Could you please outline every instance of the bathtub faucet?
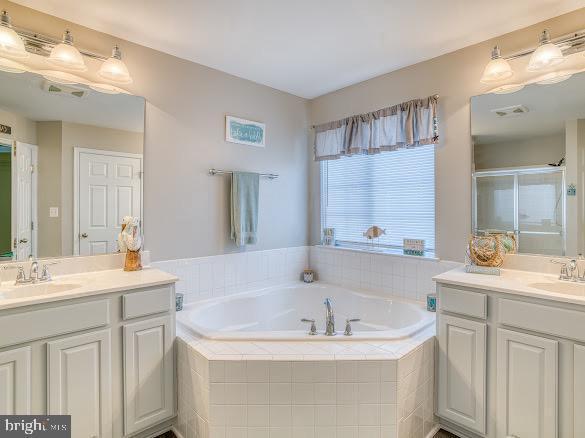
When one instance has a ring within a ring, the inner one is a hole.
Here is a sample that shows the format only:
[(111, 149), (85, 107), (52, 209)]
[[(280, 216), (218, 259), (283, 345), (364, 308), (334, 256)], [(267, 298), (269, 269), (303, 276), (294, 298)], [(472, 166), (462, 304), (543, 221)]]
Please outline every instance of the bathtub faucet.
[(326, 307), (326, 324), (325, 335), (328, 336), (333, 336), (336, 334), (335, 331), (335, 320), (333, 311), (332, 307), (332, 303), (330, 298), (326, 298), (324, 302), (324, 303)]

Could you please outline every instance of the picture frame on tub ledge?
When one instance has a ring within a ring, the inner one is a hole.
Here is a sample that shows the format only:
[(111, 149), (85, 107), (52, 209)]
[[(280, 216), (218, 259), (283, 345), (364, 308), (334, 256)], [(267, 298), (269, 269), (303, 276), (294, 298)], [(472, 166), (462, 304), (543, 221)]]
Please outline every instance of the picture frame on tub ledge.
[(425, 246), (425, 241), (421, 239), (409, 239), (405, 238), (403, 241), (403, 254), (407, 255), (420, 256), (424, 256)]
[(265, 147), (266, 124), (260, 122), (252, 121), (228, 115), (226, 115), (226, 136), (225, 140), (232, 143), (242, 144), (250, 146), (261, 147)]

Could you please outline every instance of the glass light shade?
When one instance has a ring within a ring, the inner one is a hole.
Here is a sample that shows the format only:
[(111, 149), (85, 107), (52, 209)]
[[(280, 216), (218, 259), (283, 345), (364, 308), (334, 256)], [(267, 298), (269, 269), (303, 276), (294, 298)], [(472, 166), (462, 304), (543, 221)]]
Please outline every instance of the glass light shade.
[(550, 37), (546, 29), (542, 34), (540, 40), (540, 46), (532, 53), (527, 69), (529, 71), (539, 71), (559, 64), (563, 62), (565, 58), (560, 48), (554, 44), (550, 42)]
[(123, 89), (110, 84), (96, 83), (89, 83), (88, 86), (93, 90), (101, 93), (110, 94), (130, 94), (129, 92)]
[(502, 85), (490, 90), (489, 93), (498, 94), (510, 94), (519, 91), (523, 89), (525, 85), (523, 84), (504, 84), (506, 85)]
[(64, 35), (63, 42), (55, 46), (51, 51), (48, 61), (51, 64), (67, 70), (78, 71), (86, 71), (87, 67), (81, 54), (73, 45), (73, 39), (67, 30)]
[(63, 85), (69, 85), (82, 84), (88, 82), (82, 78), (75, 75), (69, 73), (56, 70), (39, 70), (37, 73), (41, 75), (46, 79), (51, 82)]
[(5, 11), (3, 11), (0, 20), (0, 55), (7, 57), (21, 59), (26, 58), (30, 55), (26, 52), (22, 38), (11, 28), (10, 18)]
[(546, 74), (538, 77), (533, 80), (533, 82), (541, 85), (545, 85), (558, 83), (570, 79), (574, 74), (580, 72), (576, 70), (564, 70), (552, 72)]
[(495, 58), (490, 61), (485, 68), (482, 76), (480, 80), (481, 83), (489, 84), (510, 78), (514, 74), (509, 62), (502, 58)]
[(107, 80), (120, 84), (128, 84), (132, 83), (132, 79), (130, 75), (127, 67), (121, 58), (121, 52), (117, 46), (113, 48), (112, 56), (105, 61), (104, 62), (98, 72), (99, 76)]
[(11, 73), (22, 73), (28, 71), (29, 69), (28, 67), (20, 63), (13, 61), (9, 59), (3, 58), (0, 57), (0, 71)]

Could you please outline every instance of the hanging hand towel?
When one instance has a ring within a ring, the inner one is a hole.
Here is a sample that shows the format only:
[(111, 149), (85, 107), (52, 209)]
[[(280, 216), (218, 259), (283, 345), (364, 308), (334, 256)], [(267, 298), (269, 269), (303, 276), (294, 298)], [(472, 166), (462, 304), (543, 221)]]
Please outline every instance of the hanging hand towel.
[(232, 177), (231, 200), (231, 237), (235, 242), (237, 246), (243, 246), (247, 244), (255, 244), (257, 240), (258, 207), (259, 189), (259, 174), (255, 173), (239, 172), (233, 172)]

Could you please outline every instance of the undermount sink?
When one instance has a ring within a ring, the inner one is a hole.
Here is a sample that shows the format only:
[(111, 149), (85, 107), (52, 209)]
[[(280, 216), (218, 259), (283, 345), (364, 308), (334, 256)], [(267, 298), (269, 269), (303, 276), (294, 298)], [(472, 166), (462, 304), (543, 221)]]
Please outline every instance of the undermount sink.
[(585, 283), (579, 283), (565, 282), (560, 281), (556, 282), (544, 282), (532, 283), (528, 285), (533, 288), (538, 289), (549, 292), (563, 294), (585, 296)]
[(42, 283), (38, 284), (35, 284), (19, 286), (15, 286), (8, 290), (0, 291), (0, 297), (5, 299), (22, 298), (38, 296), (66, 292), (80, 287), (80, 284), (56, 283)]

